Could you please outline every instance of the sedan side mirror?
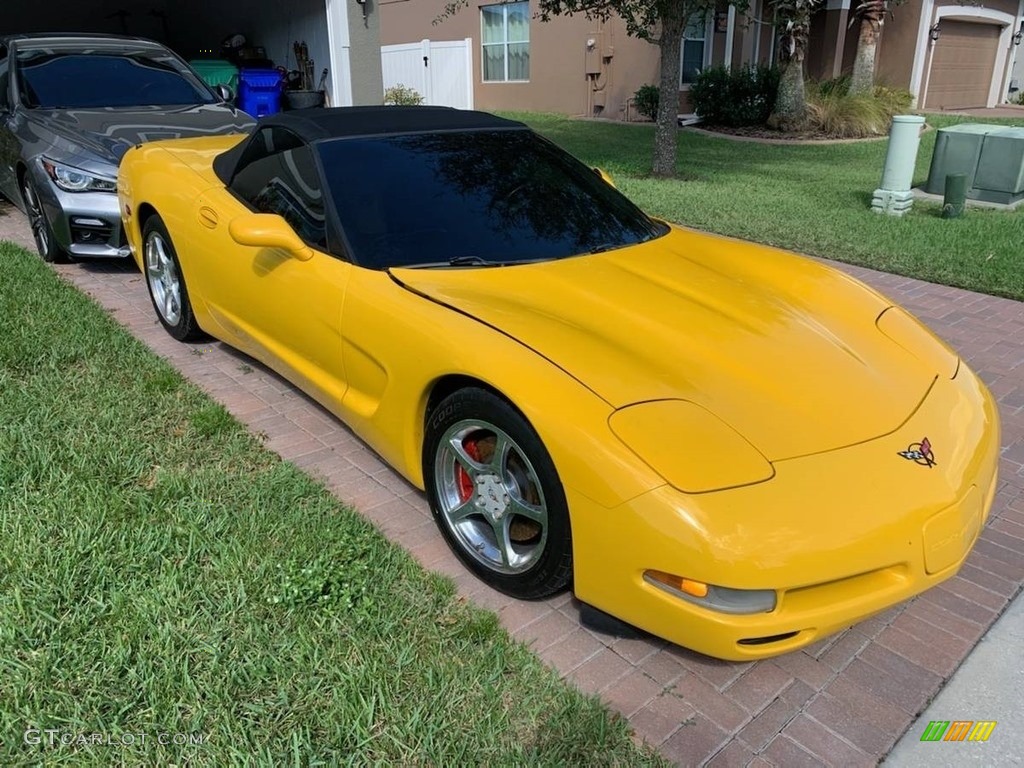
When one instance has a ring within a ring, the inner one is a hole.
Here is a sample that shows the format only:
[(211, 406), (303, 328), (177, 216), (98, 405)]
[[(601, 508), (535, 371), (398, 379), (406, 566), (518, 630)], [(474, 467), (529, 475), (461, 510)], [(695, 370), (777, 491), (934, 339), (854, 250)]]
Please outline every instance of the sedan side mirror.
[(228, 86), (223, 84), (217, 84), (213, 89), (215, 93), (222, 102), (231, 103), (234, 101), (235, 95), (234, 91)]
[(298, 261), (306, 261), (312, 258), (313, 250), (303, 242), (287, 222), (278, 214), (244, 214), (234, 218), (229, 224), (229, 234), (238, 244), (250, 246), (282, 249)]

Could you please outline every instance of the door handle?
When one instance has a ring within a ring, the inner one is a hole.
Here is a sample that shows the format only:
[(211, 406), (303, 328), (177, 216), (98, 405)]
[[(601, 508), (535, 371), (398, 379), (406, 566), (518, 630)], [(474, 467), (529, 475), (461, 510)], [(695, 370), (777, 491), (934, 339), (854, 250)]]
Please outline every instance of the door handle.
[(198, 210), (197, 216), (200, 223), (208, 228), (213, 229), (219, 224), (219, 217), (215, 210), (207, 206), (201, 206)]

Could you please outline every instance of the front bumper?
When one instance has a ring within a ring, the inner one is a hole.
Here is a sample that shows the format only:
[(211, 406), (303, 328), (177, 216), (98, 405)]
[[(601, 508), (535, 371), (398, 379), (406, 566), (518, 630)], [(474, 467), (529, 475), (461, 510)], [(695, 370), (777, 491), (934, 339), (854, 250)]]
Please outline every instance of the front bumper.
[(127, 241), (123, 233), (117, 195), (111, 192), (89, 192), (69, 193), (58, 188), (37, 162), (31, 170), (44, 212), (50, 224), (55, 240), (64, 251), (76, 257), (95, 258), (113, 258), (126, 257), (130, 255)]
[[(893, 434), (839, 450), (775, 463), (776, 477), (762, 484), (690, 496), (664, 485), (609, 511), (579, 493), (567, 488), (573, 516), (576, 595), (580, 600), (674, 643), (723, 659), (752, 660), (794, 650), (855, 623), (919, 593), (957, 573), (987, 517), (995, 491), (999, 444), (998, 415), (991, 395), (964, 364), (955, 380), (938, 379), (917, 411)], [(739, 615), (722, 613), (680, 598), (643, 578), (650, 569), (735, 589), (776, 591), (776, 607), (769, 612)], [(935, 448), (936, 466), (924, 466), (899, 455), (926, 436)]]

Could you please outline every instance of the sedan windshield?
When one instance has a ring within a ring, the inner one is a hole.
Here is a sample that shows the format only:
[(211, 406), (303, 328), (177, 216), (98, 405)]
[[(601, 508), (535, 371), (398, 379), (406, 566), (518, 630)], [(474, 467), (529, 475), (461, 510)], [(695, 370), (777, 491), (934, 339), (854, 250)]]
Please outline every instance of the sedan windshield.
[(527, 130), (462, 131), (330, 140), (317, 144), (327, 183), (355, 262), (374, 269), (407, 266), (487, 267), (548, 260), (617, 248), (649, 240), (666, 232), (668, 228), (651, 220), (596, 173), (550, 143)]
[(151, 105), (181, 106), (214, 103), (215, 99), (207, 87), (170, 54), (161, 55), (157, 52), (131, 52), (122, 54), (110, 51), (92, 52), (29, 49), (18, 53), (21, 95), (26, 106), (32, 108), (84, 108), (125, 107)]

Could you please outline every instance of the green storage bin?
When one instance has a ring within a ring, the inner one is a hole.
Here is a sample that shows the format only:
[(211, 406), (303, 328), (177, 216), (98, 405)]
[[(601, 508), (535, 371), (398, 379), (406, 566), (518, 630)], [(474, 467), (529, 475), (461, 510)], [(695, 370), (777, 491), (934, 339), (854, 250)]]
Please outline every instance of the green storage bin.
[(223, 60), (196, 59), (188, 63), (208, 86), (226, 85), (231, 88), (233, 92), (237, 94), (239, 89), (239, 70), (233, 63)]

